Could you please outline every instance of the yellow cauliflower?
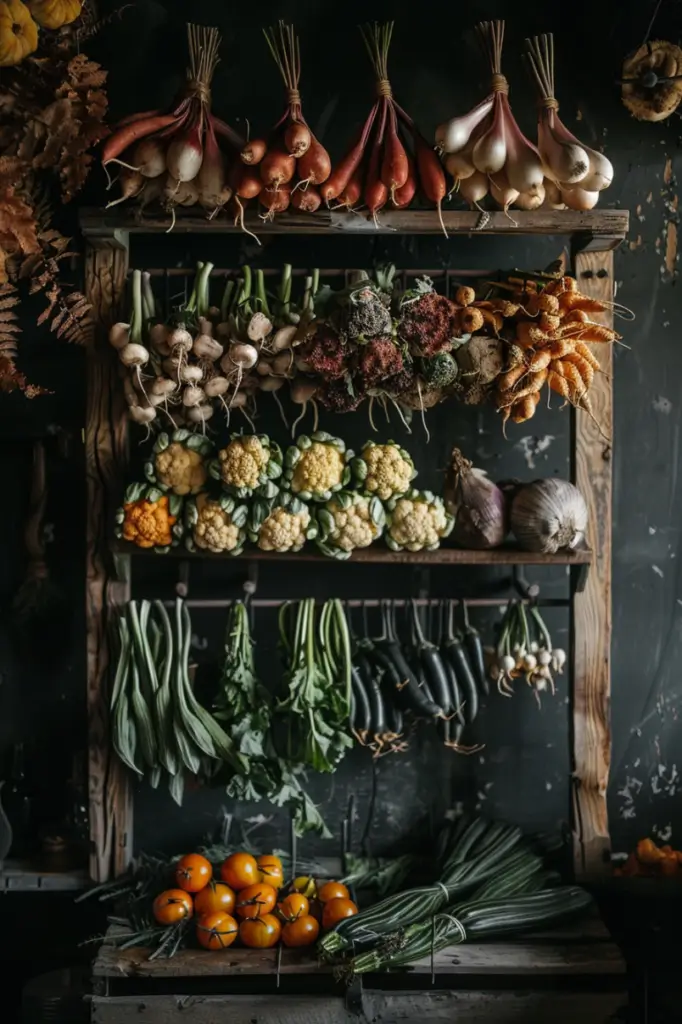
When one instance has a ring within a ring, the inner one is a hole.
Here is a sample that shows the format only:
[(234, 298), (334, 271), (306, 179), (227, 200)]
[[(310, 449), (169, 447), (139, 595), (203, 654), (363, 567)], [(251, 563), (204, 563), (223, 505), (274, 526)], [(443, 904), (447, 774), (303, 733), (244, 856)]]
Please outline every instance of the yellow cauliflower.
[(214, 553), (240, 554), (243, 549), (246, 534), (244, 528), (247, 516), (246, 506), (237, 506), (235, 500), (225, 495), (218, 500), (209, 499), (206, 494), (201, 494), (195, 500), (188, 503), (186, 515), (190, 530), (185, 541), (190, 551), (196, 548)]
[(427, 491), (410, 490), (405, 496), (392, 500), (387, 507), (387, 529), (386, 540), (389, 547), (393, 550), (407, 549), (409, 551), (434, 550), (439, 546), (441, 540), (449, 535), (454, 525), (454, 518), (447, 513), (442, 499)]
[(287, 552), (297, 552), (303, 547), (306, 541), (315, 537), (317, 528), (309, 509), (304, 503), (295, 498), (287, 497), (283, 502), (273, 508), (260, 504), (254, 507), (249, 532), (251, 539), (256, 542), (259, 548), (264, 551)]
[(417, 474), (412, 460), (408, 453), (394, 442), (390, 441), (385, 444), (379, 444), (369, 441), (364, 445), (359, 457), (353, 460), (352, 467), (356, 483), (364, 493), (378, 497), (381, 501), (386, 501), (406, 493), (410, 488), (411, 482)]
[(327, 501), (333, 493), (346, 486), (350, 478), (349, 463), (354, 453), (347, 451), (343, 441), (324, 432), (316, 432), (311, 437), (303, 436), (298, 439), (295, 445), (288, 449), (285, 460), (285, 479), (292, 493), (305, 501)]
[(240, 498), (248, 497), (255, 492), (269, 498), (275, 497), (278, 489), (274, 483), (281, 475), (281, 452), (278, 446), (264, 435), (245, 435), (237, 434), (232, 436), (227, 446), (218, 453), (218, 457), (211, 466), (212, 475), (221, 480), (226, 490)]
[(385, 523), (385, 513), (380, 501), (376, 498), (370, 498), (354, 493), (342, 491), (334, 495), (317, 513), (319, 526), (318, 547), (324, 554), (341, 559), (349, 557), (353, 550), (370, 546), (382, 533)]
[(165, 431), (159, 435), (153, 447), (151, 459), (145, 464), (145, 475), (150, 483), (163, 491), (169, 491), (179, 496), (196, 495), (205, 485), (208, 475), (207, 460), (213, 449), (211, 441), (182, 427), (169, 436)]

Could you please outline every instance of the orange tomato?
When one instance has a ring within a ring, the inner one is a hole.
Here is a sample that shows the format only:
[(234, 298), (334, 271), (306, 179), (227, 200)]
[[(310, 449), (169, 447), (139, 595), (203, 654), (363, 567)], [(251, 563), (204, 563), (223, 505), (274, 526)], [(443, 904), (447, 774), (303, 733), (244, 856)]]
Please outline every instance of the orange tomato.
[(220, 912), (216, 912), (202, 915), (197, 921), (197, 939), (200, 945), (209, 950), (219, 950), (229, 947), (236, 939), (239, 929), (236, 921), (231, 915)]
[(317, 897), (323, 904), (331, 900), (340, 898), (345, 899), (349, 899), (349, 891), (346, 886), (339, 882), (335, 881), (330, 881), (323, 884), (318, 888)]
[(212, 879), (207, 886), (196, 895), (194, 905), (197, 915), (221, 912), (227, 914), (233, 914), (235, 905), (235, 893), (227, 884)]
[(242, 889), (238, 894), (236, 906), (237, 914), (243, 918), (255, 918), (270, 914), (275, 907), (277, 896), (276, 890), (269, 884), (262, 882)]
[(206, 858), (198, 854), (190, 854), (183, 857), (177, 862), (175, 870), (175, 877), (178, 887), (188, 892), (194, 893), (198, 892), (206, 886), (212, 877), (212, 866)]
[(238, 891), (258, 882), (259, 872), (256, 860), (252, 855), (245, 853), (235, 853), (228, 857), (223, 863), (220, 870), (222, 880), (230, 886), (233, 890)]
[(333, 927), (342, 920), (351, 917), (358, 913), (358, 909), (354, 902), (349, 899), (341, 898), (335, 898), (328, 901), (324, 906), (322, 921), (323, 928), (326, 930)]
[(278, 912), (285, 920), (291, 922), (301, 917), (308, 916), (310, 911), (309, 902), (307, 898), (301, 894), (294, 892), (285, 897), (278, 905)]
[(285, 924), (282, 933), (282, 942), (288, 947), (301, 947), (310, 945), (316, 941), (319, 933), (319, 925), (316, 919), (310, 915), (305, 915)]
[(321, 925), (324, 905), (316, 898), (314, 898), (309, 901), (309, 912)]
[(185, 891), (181, 889), (170, 889), (158, 894), (153, 903), (153, 915), (158, 924), (165, 925), (170, 925), (192, 916), (193, 912), (193, 905), (191, 896)]
[(257, 862), (260, 874), (260, 881), (268, 883), (276, 889), (282, 888), (284, 881), (283, 867), (280, 858), (273, 855), (262, 855), (257, 858)]
[(242, 920), (239, 926), (239, 933), (242, 943), (249, 948), (270, 948), (276, 945), (281, 935), (281, 925), (277, 918), (270, 913), (258, 918), (249, 918)]

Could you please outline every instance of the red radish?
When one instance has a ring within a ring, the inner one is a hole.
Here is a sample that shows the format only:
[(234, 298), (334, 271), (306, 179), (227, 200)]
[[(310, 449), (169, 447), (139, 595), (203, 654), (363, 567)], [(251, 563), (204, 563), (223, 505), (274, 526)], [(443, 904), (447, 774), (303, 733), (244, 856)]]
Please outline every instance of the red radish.
[(203, 160), (196, 180), (199, 196), (199, 202), (202, 207), (214, 214), (231, 198), (232, 190), (226, 187), (224, 162), (210, 121), (206, 131)]
[(291, 121), (284, 133), (284, 143), (287, 151), (297, 159), (303, 156), (309, 150), (312, 140), (312, 136), (310, 131), (305, 123), (298, 121)]
[(109, 202), (106, 208), (109, 208), (137, 195), (141, 192), (147, 180), (139, 171), (123, 167), (119, 176), (119, 182), (121, 189), (121, 196), (117, 199)]
[(102, 162), (104, 166), (114, 160), (126, 149), (138, 140), (176, 123), (178, 119), (173, 115), (156, 115), (151, 117), (132, 122), (110, 136), (105, 143), (102, 152)]
[(296, 209), (302, 212), (312, 213), (318, 210), (321, 204), (321, 197), (319, 191), (312, 185), (305, 188), (297, 188), (292, 191), (291, 196), (291, 205)]
[(379, 106), (378, 101), (372, 108), (358, 139), (357, 143), (352, 148), (333, 170), (330, 176), (323, 185), (321, 191), (322, 198), (327, 202), (340, 197), (351, 181), (363, 157), (369, 136), (375, 120)]
[(164, 148), (159, 141), (152, 136), (148, 136), (137, 143), (131, 158), (131, 163), (145, 178), (154, 178), (166, 171), (166, 161)]
[(436, 204), (441, 226), (446, 238), (448, 237), (442, 214), (442, 204), (447, 192), (447, 186), (444, 172), (436, 154), (419, 134), (415, 132), (414, 139), (416, 157), (419, 179), (424, 194), (428, 200)]
[(303, 184), (319, 185), (326, 181), (331, 172), (331, 161), (327, 151), (311, 132), (311, 138), (309, 147), (302, 157), (298, 160), (297, 166), (298, 174)]
[(401, 188), (396, 189), (392, 196), (392, 202), (395, 207), (401, 209), (409, 206), (416, 192), (417, 186), (417, 179), (414, 161), (408, 155), (408, 173), (407, 178), (404, 184)]
[(406, 150), (399, 137), (395, 109), (391, 107), (381, 170), (381, 180), (390, 191), (392, 199), (397, 189), (401, 189), (407, 182), (409, 169)]
[(261, 179), (268, 188), (276, 189), (292, 180), (296, 170), (296, 162), (293, 156), (281, 149), (274, 148), (268, 151), (258, 166)]
[(258, 138), (248, 142), (241, 151), (240, 156), (241, 161), (247, 165), (255, 165), (260, 163), (267, 151), (267, 143), (262, 139)]
[(168, 149), (167, 156), (167, 167), (170, 175), (179, 181), (184, 182), (192, 181), (197, 175), (201, 167), (203, 156), (203, 151), (200, 124), (196, 123), (191, 127), (177, 134), (173, 139)]
[(385, 97), (382, 101), (381, 118), (373, 140), (364, 191), (364, 200), (376, 226), (378, 226), (377, 213), (388, 201), (389, 191), (382, 181), (380, 175), (380, 162), (388, 110), (387, 102)]
[(360, 165), (354, 172), (345, 188), (338, 197), (338, 205), (351, 210), (359, 201), (362, 195), (363, 187), (363, 170)]
[(241, 198), (246, 200), (257, 197), (264, 188), (264, 183), (261, 177), (254, 171), (245, 168), (239, 176), (237, 185), (234, 191)]
[(290, 203), (291, 188), (288, 184), (284, 184), (275, 189), (264, 188), (259, 195), (259, 201), (268, 211), (263, 219), (273, 219), (275, 214), (280, 213), (287, 209)]

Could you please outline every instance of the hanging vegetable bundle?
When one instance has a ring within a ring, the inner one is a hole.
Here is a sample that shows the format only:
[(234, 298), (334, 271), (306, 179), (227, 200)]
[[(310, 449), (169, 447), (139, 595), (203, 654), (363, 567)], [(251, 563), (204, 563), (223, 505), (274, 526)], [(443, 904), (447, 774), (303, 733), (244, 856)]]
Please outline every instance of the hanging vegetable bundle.
[(532, 604), (528, 610), (523, 602), (513, 601), (508, 604), (507, 609), (498, 627), (499, 639), (490, 659), (489, 670), (491, 680), (496, 683), (500, 694), (510, 698), (513, 694), (512, 682), (517, 679), (523, 679), (533, 689), (536, 700), (540, 706), (540, 694), (548, 689), (555, 695), (554, 674), (562, 674), (567, 656), (562, 649), (553, 647), (550, 634), (537, 606)]
[(366, 25), (361, 30), (376, 76), (377, 98), (354, 145), (335, 167), (321, 191), (322, 197), (327, 203), (336, 200), (342, 207), (353, 208), (362, 199), (376, 225), (378, 212), (389, 203), (399, 210), (410, 205), (419, 186), (427, 199), (436, 204), (440, 216), (442, 202), (446, 194), (446, 180), (437, 158), (409, 116), (394, 98), (388, 76), (388, 55), (393, 29), (393, 22), (382, 25)]
[(613, 176), (613, 166), (603, 154), (588, 148), (569, 132), (559, 117), (559, 105), (554, 95), (554, 42), (551, 33), (526, 40), (528, 61), (540, 95), (540, 111), (538, 123), (538, 145), (545, 175), (546, 204), (555, 209), (567, 207), (574, 210), (588, 210), (596, 206), (600, 192), (610, 186)]
[(524, 210), (537, 209), (545, 199), (542, 162), (537, 149), (523, 135), (512, 113), (508, 98), (509, 84), (501, 69), (504, 28), (504, 21), (481, 22), (477, 28), (482, 45), (490, 61), (492, 73), (492, 92), (468, 113), (442, 124), (436, 131), (436, 144), (444, 156), (445, 167), (454, 178), (462, 197), (475, 207), (489, 194), (506, 211), (512, 204)]
[[(109, 206), (134, 198), (144, 206), (156, 200), (174, 214), (176, 207), (200, 205), (211, 219), (233, 196), (228, 181), (230, 168), (243, 146), (243, 140), (233, 129), (211, 113), (211, 83), (218, 60), (220, 37), (217, 29), (187, 24), (190, 64), (187, 74), (188, 81), (181, 99), (170, 112), (150, 111), (126, 117), (107, 140), (102, 150), (102, 164), (106, 171), (112, 163), (120, 167), (119, 182), (122, 195)], [(226, 152), (220, 148), (218, 137), (224, 143)]]
[(292, 26), (280, 21), (277, 29), (264, 30), (266, 41), (283, 78), (287, 92), (287, 107), (284, 114), (274, 127), (268, 140), (258, 138), (248, 142), (241, 152), (241, 161), (245, 166), (235, 174), (235, 189), (237, 200), (245, 202), (258, 196), (260, 204), (267, 210), (262, 219), (271, 219), (291, 206), (302, 212), (314, 212), (320, 207), (321, 199), (318, 188), (328, 178), (331, 171), (331, 163), (328, 153), (315, 136), (303, 116), (299, 86), (301, 68), (299, 40)]

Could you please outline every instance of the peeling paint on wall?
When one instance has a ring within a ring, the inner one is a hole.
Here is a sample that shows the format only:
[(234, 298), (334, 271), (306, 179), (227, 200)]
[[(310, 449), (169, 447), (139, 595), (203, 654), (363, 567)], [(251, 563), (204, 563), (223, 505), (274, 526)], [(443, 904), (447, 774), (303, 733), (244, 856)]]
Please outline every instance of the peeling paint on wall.
[(530, 435), (522, 438), (515, 446), (517, 450), (521, 451), (529, 469), (535, 469), (536, 465), (535, 458), (540, 455), (548, 451), (552, 443), (555, 439), (555, 435), (547, 435), (540, 437)]

